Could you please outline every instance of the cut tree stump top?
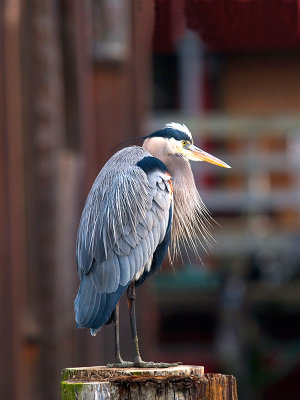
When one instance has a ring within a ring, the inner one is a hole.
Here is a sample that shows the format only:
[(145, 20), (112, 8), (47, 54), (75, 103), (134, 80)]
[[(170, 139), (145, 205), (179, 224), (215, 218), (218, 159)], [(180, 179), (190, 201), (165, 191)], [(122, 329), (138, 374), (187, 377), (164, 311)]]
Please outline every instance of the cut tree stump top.
[(204, 367), (200, 366), (190, 366), (182, 365), (176, 367), (155, 369), (155, 368), (144, 369), (140, 368), (113, 368), (101, 367), (69, 368), (62, 371), (61, 396), (61, 400), (141, 400), (229, 400), (237, 400), (236, 380), (232, 375), (212, 374), (204, 374)]

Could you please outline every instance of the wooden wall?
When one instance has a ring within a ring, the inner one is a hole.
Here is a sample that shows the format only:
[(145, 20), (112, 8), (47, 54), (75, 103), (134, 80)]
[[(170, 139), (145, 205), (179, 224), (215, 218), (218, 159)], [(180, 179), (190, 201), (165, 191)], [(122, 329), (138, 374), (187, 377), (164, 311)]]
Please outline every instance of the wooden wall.
[(95, 4), (90, 0), (79, 1), (65, 0), (6, 0), (0, 3), (0, 256), (0, 297), (1, 301), (0, 326), (0, 354), (1, 397), (8, 399), (58, 399), (60, 368), (105, 362), (104, 334), (91, 339), (88, 332), (75, 329), (73, 303), (78, 285), (75, 258), (76, 232), (84, 199), (98, 170), (110, 156), (112, 147), (128, 137), (140, 135), (149, 102), (149, 77), (151, 45), (154, 11), (152, 2), (128, 2), (128, 34), (127, 51), (122, 59), (113, 62), (100, 57), (95, 50), (93, 32), (93, 8)]

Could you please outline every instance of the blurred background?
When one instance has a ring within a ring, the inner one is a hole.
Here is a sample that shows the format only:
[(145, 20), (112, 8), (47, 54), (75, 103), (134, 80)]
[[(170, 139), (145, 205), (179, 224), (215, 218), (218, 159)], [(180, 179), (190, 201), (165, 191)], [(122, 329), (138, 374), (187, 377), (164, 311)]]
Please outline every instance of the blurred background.
[[(192, 131), (196, 144), (232, 165), (232, 170), (197, 163), (193, 166), (197, 184), (203, 200), (218, 223), (212, 228), (216, 242), (210, 255), (201, 250), (201, 262), (192, 256), (177, 261), (174, 272), (166, 261), (160, 274), (137, 290), (138, 324), (143, 359), (157, 361), (181, 361), (187, 364), (205, 365), (205, 371), (233, 374), (237, 377), (239, 398), (243, 400), (300, 399), (300, 52), (300, 3), (296, 0), (131, 0), (3, 0), (0, 4), (0, 315), (0, 355), (1, 399), (59, 399), (60, 370), (65, 367), (103, 365), (113, 359), (113, 327), (105, 327), (94, 339), (89, 332), (75, 329), (73, 305), (78, 286), (75, 256), (76, 233), (84, 201), (96, 174), (112, 154), (112, 149), (125, 139), (147, 134), (171, 121), (185, 123)], [(131, 358), (131, 345), (126, 304), (121, 304), (121, 342), (124, 358)]]

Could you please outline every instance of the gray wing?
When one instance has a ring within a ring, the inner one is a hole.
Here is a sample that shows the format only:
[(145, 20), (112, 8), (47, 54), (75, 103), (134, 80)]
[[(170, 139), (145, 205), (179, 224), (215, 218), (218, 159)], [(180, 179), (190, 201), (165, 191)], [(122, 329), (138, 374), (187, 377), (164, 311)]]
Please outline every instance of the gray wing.
[(140, 148), (127, 148), (118, 153), (111, 159), (99, 174), (92, 188), (83, 211), (78, 233), (77, 244), (77, 254), (78, 270), (81, 282), (78, 294), (75, 301), (76, 322), (79, 327), (87, 327), (97, 330), (109, 319), (120, 297), (132, 280), (136, 280), (151, 267), (152, 257), (157, 247), (164, 240), (169, 220), (169, 212), (171, 201), (170, 176), (157, 169), (147, 174), (140, 168), (136, 166), (136, 162), (150, 154)]

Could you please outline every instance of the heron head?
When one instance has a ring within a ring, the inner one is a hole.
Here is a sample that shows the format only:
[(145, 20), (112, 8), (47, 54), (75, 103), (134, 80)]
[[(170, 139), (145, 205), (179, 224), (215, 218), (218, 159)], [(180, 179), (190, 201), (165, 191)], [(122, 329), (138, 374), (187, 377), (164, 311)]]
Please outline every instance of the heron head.
[(195, 146), (193, 143), (193, 139), (190, 131), (185, 125), (172, 122), (165, 125), (165, 128), (154, 132), (147, 137), (144, 143), (143, 147), (147, 149), (150, 153), (159, 158), (160, 155), (164, 156), (169, 155), (180, 155), (189, 160), (196, 161), (204, 161), (226, 168), (231, 168), (228, 164)]

